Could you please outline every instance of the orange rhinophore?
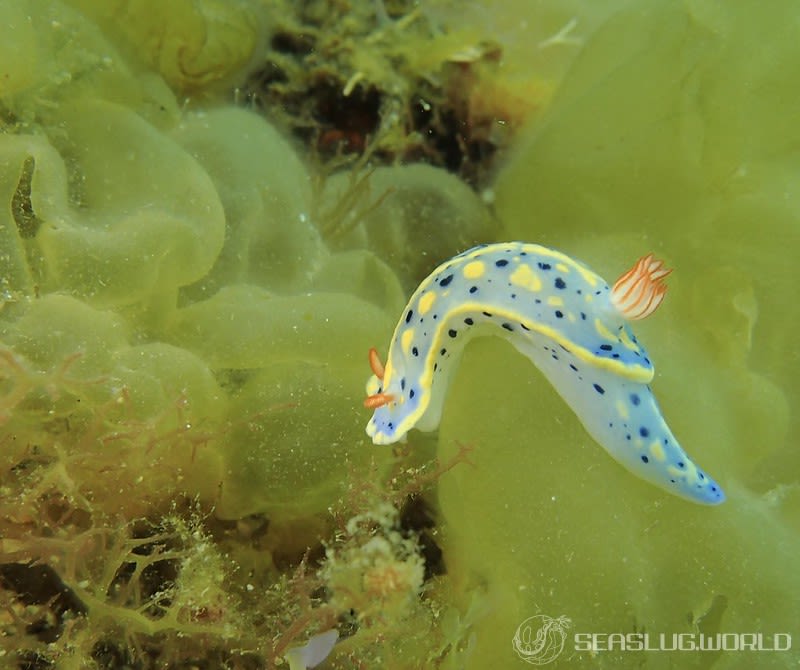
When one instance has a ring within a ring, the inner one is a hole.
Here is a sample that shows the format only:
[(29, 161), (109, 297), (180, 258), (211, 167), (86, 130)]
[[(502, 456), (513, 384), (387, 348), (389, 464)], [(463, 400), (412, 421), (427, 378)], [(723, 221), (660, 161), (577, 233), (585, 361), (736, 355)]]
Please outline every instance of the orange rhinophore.
[(378, 393), (368, 396), (364, 401), (364, 406), (369, 409), (375, 409), (383, 406), (393, 401), (394, 398), (392, 394)]
[(378, 379), (383, 380), (385, 371), (385, 369), (376, 348), (371, 347), (368, 354), (370, 366), (373, 372)]
[[(383, 406), (393, 401), (395, 397), (391, 394), (379, 392), (367, 397), (364, 401), (364, 407), (371, 409), (375, 409)], [(368, 355), (370, 366), (376, 378), (382, 381), (385, 373), (385, 367), (375, 347), (369, 349)]]
[(639, 259), (635, 265), (618, 279), (611, 290), (610, 300), (623, 316), (630, 320), (637, 320), (645, 318), (654, 312), (662, 302), (667, 289), (664, 279), (673, 271), (664, 267), (663, 261), (656, 259), (652, 253)]

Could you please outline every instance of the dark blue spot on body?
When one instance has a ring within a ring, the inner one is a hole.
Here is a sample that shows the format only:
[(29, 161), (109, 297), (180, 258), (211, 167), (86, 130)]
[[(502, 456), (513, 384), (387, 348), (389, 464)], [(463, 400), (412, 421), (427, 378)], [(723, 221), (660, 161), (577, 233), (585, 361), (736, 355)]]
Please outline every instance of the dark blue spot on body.
[(401, 385), (401, 390), (405, 390), (406, 381), (405, 378), (402, 378), (400, 383)]
[(513, 332), (513, 327), (508, 323), (503, 323), (502, 326), (505, 329)]
[(419, 355), (418, 349), (416, 346), (412, 348), (412, 355), (416, 357)]
[(578, 370), (578, 369), (574, 364), (570, 364), (569, 366), (572, 370), (577, 372)]
[(536, 263), (540, 269), (543, 270), (547, 270), (551, 269), (551, 265), (546, 263), (540, 262)]
[(469, 293), (472, 294), (473, 294), (478, 291), (478, 287), (476, 286), (472, 286), (471, 288), (470, 286)]
[(411, 320), (413, 316), (413, 310), (409, 310), (407, 313), (405, 320), (405, 323), (408, 324)]
[(487, 317), (491, 318), (492, 316), (491, 312), (483, 311), (482, 314)]
[(564, 289), (566, 288), (566, 284), (562, 278), (558, 277), (556, 279), (554, 283), (556, 288), (559, 289)]
[(464, 321), (465, 324), (470, 326), (474, 324), (474, 323), (473, 319), (468, 317), (469, 318), (465, 318)]
[(556, 318), (563, 318), (563, 314), (560, 310), (556, 310), (555, 313)]
[(639, 432), (640, 436), (645, 438), (649, 436), (649, 429), (643, 426), (639, 428)]
[(455, 338), (457, 335), (457, 331), (454, 329), (450, 329), (449, 328), (448, 333), (451, 338)]
[(453, 279), (454, 274), (451, 274), (446, 277), (440, 280), (438, 284), (442, 287), (445, 287), (449, 285)]
[(495, 262), (496, 267), (503, 267), (507, 265), (508, 265), (508, 260), (504, 259), (500, 259)]
[(440, 351), (440, 355), (444, 356), (447, 352), (446, 348), (442, 348)]
[(604, 394), (605, 392), (604, 388), (598, 384), (594, 383), (593, 386), (596, 391), (600, 394)]
[(649, 461), (648, 457), (646, 455), (642, 455), (641, 458), (641, 459), (643, 463), (648, 463)]
[(637, 393), (633, 393), (631, 394), (630, 395), (630, 399), (631, 403), (635, 406), (638, 406), (640, 403), (640, 398)]
[(600, 349), (604, 351), (610, 351), (613, 349), (612, 345), (606, 344), (602, 344), (601, 346), (600, 344)]
[(586, 320), (586, 314), (583, 312), (581, 312), (580, 315), (582, 320)]
[(530, 331), (530, 327), (529, 329), (524, 323), (521, 323), (519, 324), (522, 329), (526, 331)]
[(414, 389), (410, 389), (409, 394), (409, 399), (413, 399), (415, 396), (415, 391)]

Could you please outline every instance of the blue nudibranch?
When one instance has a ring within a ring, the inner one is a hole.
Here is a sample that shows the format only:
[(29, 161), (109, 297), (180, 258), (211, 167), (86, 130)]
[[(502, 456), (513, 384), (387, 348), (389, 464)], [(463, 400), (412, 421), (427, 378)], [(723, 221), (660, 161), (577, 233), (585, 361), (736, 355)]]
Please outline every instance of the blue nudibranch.
[(605, 281), (583, 264), (559, 252), (534, 244), (512, 242), (478, 246), (443, 263), (417, 288), (394, 331), (385, 368), (374, 348), (369, 352), (373, 376), (368, 380), (365, 406), (375, 410), (366, 430), (376, 444), (389, 444), (404, 438), (410, 429), (434, 430), (439, 424), (448, 379), (466, 342), (477, 334), (501, 334), (540, 369), (580, 419), (588, 433), (628, 470), (666, 491), (698, 503), (719, 504), (726, 498), (721, 488), (690, 459), (667, 426), (649, 384), (655, 374), (652, 363), (626, 322), (647, 317), (660, 305), (666, 291), (665, 278), (671, 271), (651, 255), (643, 257), (610, 288)]

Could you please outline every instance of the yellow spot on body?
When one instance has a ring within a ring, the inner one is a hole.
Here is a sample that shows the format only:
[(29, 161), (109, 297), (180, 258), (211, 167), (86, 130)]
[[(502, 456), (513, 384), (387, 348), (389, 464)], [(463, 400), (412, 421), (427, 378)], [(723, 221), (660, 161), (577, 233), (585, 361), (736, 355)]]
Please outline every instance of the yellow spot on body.
[(548, 305), (556, 307), (565, 305), (562, 298), (557, 296), (550, 296), (547, 300)]
[(566, 264), (562, 263), (557, 263), (556, 265), (556, 269), (560, 272), (564, 273), (568, 273), (569, 272), (569, 268)]
[(605, 325), (599, 318), (596, 318), (594, 322), (595, 328), (597, 332), (601, 337), (605, 339), (613, 342), (617, 342), (617, 338)]
[(392, 377), (393, 371), (393, 367), (390, 360), (387, 360), (384, 370), (384, 377), (382, 381), (383, 387), (386, 388), (390, 385)]
[(580, 265), (576, 264), (576, 268), (583, 278), (591, 287), (595, 287), (599, 283), (600, 279), (595, 273)]
[(639, 438), (635, 438), (634, 441), (634, 445), (637, 449), (641, 449), (644, 445), (643, 440)]
[(509, 281), (514, 285), (521, 287), (533, 292), (541, 291), (542, 285), (541, 279), (532, 270), (527, 264), (520, 264), (517, 268), (509, 277)]
[(616, 404), (616, 408), (620, 417), (626, 420), (629, 418), (629, 413), (627, 405), (621, 400), (618, 400)]
[(463, 273), (464, 277), (468, 279), (479, 279), (485, 272), (485, 263), (481, 261), (473, 261), (464, 266)]
[(649, 451), (653, 458), (662, 463), (666, 458), (664, 450), (661, 444), (657, 441), (653, 441), (649, 447)]
[(380, 380), (374, 375), (369, 378), (366, 387), (366, 393), (368, 396), (373, 395), (377, 393), (380, 386)]
[(577, 321), (576, 317), (573, 312), (568, 312), (567, 315), (568, 320), (572, 323), (574, 323)]
[(590, 294), (586, 294), (585, 297), (585, 302), (587, 303), (591, 303), (593, 300), (593, 296)]
[(425, 293), (419, 301), (418, 309), (420, 314), (424, 315), (428, 312), (435, 301), (437, 296), (432, 290), (427, 293)]
[(639, 351), (638, 345), (633, 342), (628, 335), (624, 328), (620, 333), (619, 338), (625, 347), (633, 351)]
[(691, 485), (696, 484), (699, 480), (696, 467), (692, 462), (685, 461), (685, 468), (680, 468), (671, 465), (667, 467), (667, 471), (673, 478), (680, 479), (684, 479)]
[(404, 354), (408, 356), (414, 336), (414, 328), (409, 328), (402, 334), (401, 339), (401, 347)]

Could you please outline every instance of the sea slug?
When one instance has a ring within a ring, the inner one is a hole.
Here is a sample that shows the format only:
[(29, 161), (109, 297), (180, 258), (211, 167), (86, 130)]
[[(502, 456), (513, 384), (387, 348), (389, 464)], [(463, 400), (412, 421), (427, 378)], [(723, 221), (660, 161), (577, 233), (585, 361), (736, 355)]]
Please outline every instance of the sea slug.
[(496, 334), (506, 338), (541, 370), (576, 414), (589, 434), (629, 471), (671, 493), (701, 504), (719, 504), (726, 498), (720, 486), (688, 457), (666, 424), (649, 384), (655, 374), (651, 361), (627, 323), (651, 315), (663, 299), (667, 287), (664, 280), (671, 271), (651, 254), (642, 258), (611, 287), (586, 266), (560, 252), (534, 244), (509, 242), (475, 247), (441, 264), (415, 290), (393, 334), (385, 368), (374, 348), (369, 354), (373, 374), (368, 382), (365, 406), (375, 410), (366, 431), (376, 444), (390, 444), (404, 438), (410, 429), (434, 430), (439, 423), (448, 380), (467, 341), (477, 335)]

